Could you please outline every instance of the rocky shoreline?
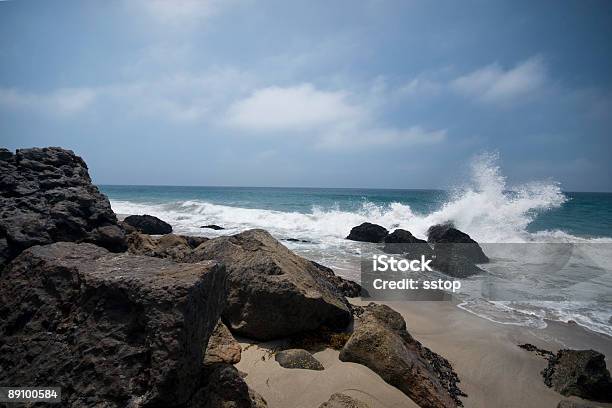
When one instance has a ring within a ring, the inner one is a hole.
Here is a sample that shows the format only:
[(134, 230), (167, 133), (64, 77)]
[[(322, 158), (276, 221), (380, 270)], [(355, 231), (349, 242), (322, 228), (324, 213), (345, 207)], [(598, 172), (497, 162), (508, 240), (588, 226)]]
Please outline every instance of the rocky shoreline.
[[(59, 148), (0, 150), (0, 386), (42, 385), (52, 381), (62, 387), (62, 403), (69, 407), (266, 407), (266, 400), (247, 385), (243, 374), (233, 366), (240, 362), (243, 348), (234, 337), (256, 343), (318, 336), (330, 342), (323, 347), (339, 349), (338, 360), (365, 366), (420, 407), (445, 407), (469, 406), (470, 397), (460, 389), (460, 377), (449, 360), (413, 338), (402, 315), (388, 306), (372, 303), (357, 307), (348, 300), (363, 294), (360, 285), (336, 275), (331, 269), (296, 255), (263, 229), (210, 239), (172, 234), (172, 225), (149, 215), (131, 215), (119, 222), (106, 197), (91, 183), (86, 163), (72, 152)], [(489, 261), (478, 243), (449, 223), (430, 227), (427, 241), (419, 240), (400, 228), (391, 233), (379, 225), (365, 223), (352, 229), (346, 239), (391, 245), (395, 252), (400, 244), (420, 244), (434, 255), (436, 269), (461, 278), (482, 272), (478, 265)], [(558, 369), (554, 362), (566, 361), (574, 350), (560, 350), (543, 379), (563, 394), (612, 402), (608, 389), (611, 380), (602, 354), (589, 354), (590, 359), (570, 358), (569, 369)], [(288, 370), (326, 370), (308, 350), (290, 348), (276, 354), (276, 362)], [(325, 407), (369, 406), (364, 402), (343, 394), (326, 395)], [(584, 387), (585, 378), (594, 380), (595, 387)], [(575, 368), (584, 367), (584, 375), (575, 375)]]

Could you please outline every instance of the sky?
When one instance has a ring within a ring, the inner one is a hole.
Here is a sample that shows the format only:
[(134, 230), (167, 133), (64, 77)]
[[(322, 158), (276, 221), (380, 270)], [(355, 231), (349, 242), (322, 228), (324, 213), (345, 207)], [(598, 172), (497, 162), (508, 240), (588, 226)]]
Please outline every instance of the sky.
[(469, 161), (481, 152), (496, 152), (509, 186), (536, 180), (556, 181), (567, 191), (612, 191), (612, 2), (605, 0), (551, 1), (474, 1), (366, 0), (358, 1), (150, 0), (0, 1), (0, 145), (13, 149), (36, 146), (63, 146), (84, 157), (96, 184), (118, 184), (415, 188), (448, 188), (460, 182)]

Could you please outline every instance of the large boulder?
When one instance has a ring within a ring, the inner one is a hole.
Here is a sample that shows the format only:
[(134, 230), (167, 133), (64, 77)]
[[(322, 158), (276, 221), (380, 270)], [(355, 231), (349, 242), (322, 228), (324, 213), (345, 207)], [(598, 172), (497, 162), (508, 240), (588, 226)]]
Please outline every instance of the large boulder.
[(138, 231), (146, 234), (157, 235), (169, 234), (172, 233), (172, 226), (164, 221), (154, 216), (149, 215), (145, 214), (146, 215), (131, 215), (126, 217), (122, 222), (134, 228)]
[(556, 355), (549, 358), (548, 366), (542, 373), (546, 385), (553, 388), (558, 392), (566, 396), (574, 395), (586, 399), (608, 402), (612, 402), (612, 382), (609, 371), (606, 367), (605, 356), (597, 351), (591, 350), (575, 350), (563, 349), (558, 351)]
[(259, 340), (270, 340), (317, 329), (324, 326), (334, 329), (343, 329), (351, 322), (352, 317), (348, 303), (335, 287), (322, 277), (321, 273), (313, 263), (293, 253), (264, 230), (249, 230), (236, 235), (219, 237), (203, 243), (193, 251), (190, 260), (214, 259), (223, 262), (227, 266), (229, 283), (228, 304), (223, 314), (223, 320), (231, 331), (240, 335)]
[(4, 148), (0, 157), (0, 268), (26, 249), (35, 245), (42, 245), (60, 241), (83, 242), (90, 242), (116, 252), (124, 251), (126, 247), (124, 231), (117, 224), (117, 220), (108, 200), (91, 182), (86, 163), (71, 151), (55, 147), (45, 148), (20, 149), (14, 154)]
[(388, 383), (398, 388), (420, 406), (435, 408), (447, 408), (462, 405), (457, 396), (464, 395), (457, 386), (459, 380), (448, 361), (420, 344), (406, 331), (406, 323), (401, 315), (387, 306), (371, 303), (364, 310), (353, 333), (340, 353), (339, 360), (363, 364), (379, 375)]
[(61, 386), (63, 406), (138, 407), (183, 407), (200, 387), (204, 349), (224, 307), (226, 292), (226, 273), (224, 267), (213, 261), (191, 264), (179, 264), (166, 260), (128, 254), (113, 254), (93, 244), (61, 243), (28, 248), (1, 272), (0, 279), (0, 339), (0, 384), (46, 384), (52, 379), (53, 385)]
[(385, 228), (379, 225), (367, 222), (365, 222), (360, 225), (353, 227), (350, 232), (346, 239), (355, 241), (377, 243), (383, 242), (383, 241), (388, 234), (388, 230)]

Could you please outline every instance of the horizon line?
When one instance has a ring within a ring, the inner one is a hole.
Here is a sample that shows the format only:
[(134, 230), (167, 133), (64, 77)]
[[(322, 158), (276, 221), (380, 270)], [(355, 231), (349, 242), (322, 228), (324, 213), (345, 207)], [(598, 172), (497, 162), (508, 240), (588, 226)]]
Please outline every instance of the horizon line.
[[(385, 190), (408, 191), (434, 191), (445, 192), (452, 191), (452, 188), (447, 189), (439, 188), (407, 188), (385, 187), (328, 187), (306, 186), (263, 186), (217, 185), (185, 185), (163, 184), (120, 184), (94, 183), (98, 186), (117, 187), (183, 187), (216, 188), (248, 188), (263, 189), (267, 188), (278, 189), (316, 189), (339, 190)], [(612, 194), (612, 191), (607, 191), (601, 190), (597, 191), (575, 190), (562, 190), (563, 193), (583, 193), (606, 194)], [(510, 189), (505, 190), (506, 191), (515, 191)]]

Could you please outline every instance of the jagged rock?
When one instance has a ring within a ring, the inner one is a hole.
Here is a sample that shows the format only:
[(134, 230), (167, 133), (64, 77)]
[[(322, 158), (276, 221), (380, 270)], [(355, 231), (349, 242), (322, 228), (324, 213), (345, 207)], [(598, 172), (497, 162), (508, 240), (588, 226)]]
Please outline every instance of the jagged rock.
[(235, 364), (241, 361), (241, 356), (242, 348), (240, 345), (234, 338), (226, 326), (219, 320), (208, 342), (206, 349), (204, 360), (205, 365), (220, 363)]
[(266, 408), (268, 403), (257, 393), (248, 386), (240, 375), (239, 371), (232, 365), (220, 363), (207, 366), (203, 372), (201, 378), (201, 384), (204, 386), (196, 392), (187, 406), (190, 408)]
[(335, 274), (333, 270), (330, 268), (313, 261), (310, 262), (316, 267), (318, 274), (321, 278), (326, 280), (340, 292), (344, 297), (357, 297), (362, 296), (367, 297), (368, 295), (366, 290), (362, 289), (361, 285), (353, 281), (345, 279)]
[(219, 230), (223, 230), (226, 228), (217, 225), (215, 224), (212, 224), (208, 225), (204, 225), (199, 228), (201, 228), (206, 229)]
[(127, 237), (128, 251), (137, 255), (143, 255), (171, 259), (178, 262), (182, 262), (191, 254), (193, 249), (197, 248), (202, 243), (208, 241), (209, 238), (188, 236), (173, 234), (167, 234), (159, 236), (153, 236), (136, 232), (132, 232)]
[(597, 408), (596, 406), (588, 403), (581, 402), (569, 400), (561, 400), (557, 406), (557, 408)]
[(127, 217), (122, 222), (133, 227), (138, 231), (146, 234), (155, 235), (159, 235), (168, 234), (172, 233), (172, 226), (164, 221), (154, 216), (149, 215), (145, 214), (146, 215), (131, 215)]
[(597, 351), (591, 350), (572, 350), (564, 349), (558, 351), (555, 357), (550, 357), (548, 366), (542, 373), (546, 385), (553, 388), (558, 392), (566, 396), (574, 395), (582, 398), (606, 402), (612, 402), (612, 382), (609, 371), (606, 367), (605, 356)]
[(223, 314), (223, 321), (231, 331), (240, 335), (259, 340), (267, 340), (286, 337), (298, 333), (314, 330), (322, 326), (326, 326), (333, 329), (346, 327), (353, 319), (347, 301), (327, 280), (322, 278), (319, 270), (309, 261), (300, 257), (282, 245), (264, 230), (249, 230), (236, 235), (215, 238), (203, 243), (194, 252), (188, 259), (195, 262), (205, 259), (214, 259), (223, 262), (228, 269), (229, 281), (228, 305)]
[(529, 343), (524, 343), (526, 344), (520, 344), (518, 347), (536, 354), (547, 359), (554, 356), (555, 355), (551, 351), (539, 348), (538, 347), (534, 345)]
[(295, 369), (324, 370), (323, 365), (309, 352), (303, 349), (289, 349), (275, 353), (275, 359), (282, 367), (290, 369)]
[(355, 399), (345, 394), (340, 393), (336, 393), (331, 395), (330, 399), (326, 402), (320, 405), (319, 408), (370, 408), (369, 405), (361, 401)]
[(4, 148), (0, 154), (0, 267), (7, 263), (24, 250), (35, 245), (42, 245), (60, 241), (81, 242), (90, 242), (117, 252), (126, 250), (125, 236), (122, 229), (118, 226), (116, 217), (111, 209), (109, 201), (91, 182), (85, 162), (71, 151), (54, 147), (48, 148), (18, 149), (14, 155)]
[(402, 316), (387, 306), (371, 303), (364, 310), (353, 333), (342, 350), (339, 357), (341, 361), (353, 362), (365, 365), (382, 377), (386, 382), (398, 388), (420, 406), (435, 408), (456, 407), (462, 405), (457, 396), (464, 395), (457, 386), (459, 380), (448, 361), (420, 344), (406, 330), (406, 324)]
[(383, 242), (383, 241), (388, 234), (388, 230), (380, 225), (365, 222), (358, 226), (353, 227), (350, 232), (346, 239), (355, 241), (377, 243)]
[(182, 262), (192, 251), (192, 247), (184, 236), (173, 234), (168, 234), (156, 237), (150, 235), (138, 233), (130, 233), (127, 238), (129, 252), (138, 255), (143, 255), (171, 259), (178, 262)]
[(0, 384), (46, 384), (51, 378), (54, 385), (61, 386), (63, 406), (99, 406), (103, 407), (154, 406), (174, 407), (183, 406), (198, 388), (202, 368), (203, 350), (224, 306), (226, 287), (226, 275), (224, 267), (213, 261), (196, 264), (177, 264), (172, 261), (128, 254), (113, 254), (96, 245), (61, 242), (27, 249), (1, 272), (0, 287)]

